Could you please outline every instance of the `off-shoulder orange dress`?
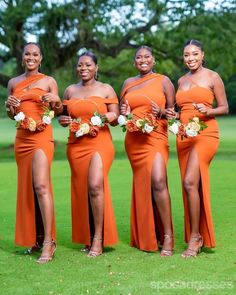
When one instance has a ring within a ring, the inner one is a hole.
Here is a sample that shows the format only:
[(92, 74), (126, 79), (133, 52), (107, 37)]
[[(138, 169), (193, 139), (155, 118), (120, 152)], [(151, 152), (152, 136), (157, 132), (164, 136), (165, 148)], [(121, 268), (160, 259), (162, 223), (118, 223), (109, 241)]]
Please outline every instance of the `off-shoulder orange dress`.
[[(71, 172), (71, 191), (72, 225), (72, 241), (75, 243), (79, 243), (87, 245), (91, 245), (91, 239), (93, 232), (93, 223), (91, 211), (89, 203), (88, 188), (88, 174), (91, 158), (97, 152), (100, 156), (103, 164), (104, 178), (104, 214), (103, 237), (103, 246), (113, 245), (118, 241), (118, 237), (116, 227), (110, 190), (108, 180), (108, 173), (114, 157), (114, 147), (108, 125), (103, 127), (99, 128), (99, 131), (95, 137), (87, 134), (80, 137), (76, 138), (74, 133), (70, 132), (67, 148), (67, 156), (70, 164)], [(117, 104), (119, 100), (111, 98), (105, 98), (94, 96), (92, 96), (85, 99), (76, 98), (72, 98), (63, 102), (67, 109), (67, 113), (73, 118), (80, 118), (82, 122), (89, 123), (95, 111), (101, 114), (107, 113), (107, 104)]]
[[(202, 103), (211, 108), (214, 100), (214, 95), (211, 90), (194, 84), (193, 87), (185, 91), (179, 90), (177, 91), (176, 100), (180, 110), (180, 121), (185, 124), (194, 117), (197, 117), (205, 123), (208, 127), (202, 131), (195, 137), (190, 137), (181, 139), (177, 137), (177, 150), (182, 182), (183, 182), (189, 155), (192, 150), (196, 150), (199, 160), (201, 181), (200, 182), (199, 192), (200, 198), (200, 234), (202, 235), (204, 242), (204, 246), (213, 247), (216, 245), (212, 219), (210, 204), (209, 165), (217, 150), (219, 143), (219, 135), (218, 126), (215, 118), (205, 116), (197, 111), (193, 105), (197, 103)], [(185, 242), (188, 243), (190, 238), (190, 221), (187, 197), (183, 185), (182, 184), (182, 189), (184, 205)]]
[[(42, 150), (46, 157), (50, 168), (53, 157), (54, 145), (51, 125), (47, 125), (43, 131), (30, 131), (26, 129), (18, 128), (16, 133), (15, 144), (14, 148), (18, 171), (17, 205), (16, 214), (15, 244), (26, 247), (35, 245), (38, 236), (44, 235), (42, 219), (40, 212), (36, 195), (35, 195), (32, 178), (32, 162), (34, 154), (37, 150)], [(41, 96), (47, 92), (39, 88), (34, 88), (33, 84), (46, 76), (40, 73), (29, 77), (17, 84), (12, 94), (18, 98), (21, 102), (16, 112), (23, 112), (27, 118), (31, 118), (37, 121), (41, 120), (41, 116), (43, 112), (41, 100)], [(53, 221), (52, 236), (53, 240), (56, 240), (55, 217)], [(51, 196), (53, 199), (52, 188), (51, 188)]]
[[(148, 134), (140, 132), (127, 132), (125, 139), (125, 146), (128, 157), (130, 161), (133, 173), (133, 180), (131, 206), (131, 246), (135, 247), (141, 250), (148, 251), (158, 251), (158, 242), (163, 242), (163, 229), (159, 214), (152, 196), (151, 180), (151, 176), (154, 158), (159, 153), (162, 157), (166, 165), (167, 164), (169, 152), (168, 142), (167, 121), (164, 119), (158, 119), (158, 128)], [(166, 102), (162, 84), (164, 76), (154, 73), (128, 84), (123, 90), (121, 95), (125, 101), (129, 103), (133, 116), (137, 118), (143, 118), (146, 113), (151, 113), (151, 101), (157, 103), (161, 108), (165, 108)]]

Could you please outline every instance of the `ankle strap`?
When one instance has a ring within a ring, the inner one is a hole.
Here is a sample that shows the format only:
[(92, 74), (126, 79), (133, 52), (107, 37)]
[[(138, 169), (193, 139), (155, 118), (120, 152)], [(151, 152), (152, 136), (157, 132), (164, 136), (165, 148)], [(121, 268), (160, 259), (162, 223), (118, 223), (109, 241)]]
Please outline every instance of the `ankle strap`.
[(98, 241), (102, 241), (104, 239), (100, 238), (99, 238), (95, 236), (92, 238)]

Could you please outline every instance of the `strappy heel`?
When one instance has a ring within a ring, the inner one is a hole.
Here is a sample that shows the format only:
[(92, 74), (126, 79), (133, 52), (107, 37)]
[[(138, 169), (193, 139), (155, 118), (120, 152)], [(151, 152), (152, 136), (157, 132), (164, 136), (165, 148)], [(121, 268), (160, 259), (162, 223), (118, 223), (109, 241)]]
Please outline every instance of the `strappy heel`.
[(163, 247), (160, 253), (160, 256), (163, 257), (169, 257), (173, 255), (173, 235), (168, 234), (164, 234), (164, 240), (170, 239), (172, 242), (172, 248), (170, 249), (163, 249)]
[[(97, 257), (101, 255), (103, 251), (103, 249), (102, 247), (100, 251), (93, 250), (92, 248), (93, 248), (93, 244), (92, 247), (91, 246), (90, 250), (87, 256), (91, 258), (93, 258)], [(102, 244), (103, 239), (102, 238), (98, 238), (94, 236), (93, 241), (95, 240), (96, 241), (100, 241)]]
[[(42, 254), (37, 261), (37, 263), (42, 264), (48, 263), (48, 262), (52, 261), (53, 258), (56, 250), (57, 248), (56, 242), (52, 240), (50, 241), (44, 241), (43, 245)], [(51, 246), (51, 251), (46, 251), (45, 248), (49, 246)]]
[(25, 249), (24, 253), (25, 255), (29, 255), (33, 254), (37, 252), (40, 252), (42, 249), (43, 245), (38, 243), (37, 241), (35, 244), (35, 245), (27, 249)]
[(86, 245), (82, 248), (81, 248), (80, 252), (87, 253), (90, 251), (91, 247), (92, 246)]
[[(201, 235), (197, 235), (199, 236), (193, 237), (191, 238), (189, 242), (187, 250), (184, 251), (181, 256), (184, 258), (196, 257), (201, 251), (201, 250), (203, 246), (203, 239)], [(198, 245), (194, 247), (194, 245), (192, 245), (196, 243), (198, 243)]]

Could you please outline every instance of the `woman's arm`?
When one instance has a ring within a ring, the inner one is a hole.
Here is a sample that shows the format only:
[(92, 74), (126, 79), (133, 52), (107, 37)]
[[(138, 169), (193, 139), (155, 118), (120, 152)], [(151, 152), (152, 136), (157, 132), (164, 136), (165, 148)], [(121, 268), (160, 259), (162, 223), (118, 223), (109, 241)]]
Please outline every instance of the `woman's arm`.
[[(108, 112), (104, 114), (104, 118), (105, 116), (107, 123), (108, 121), (110, 125), (115, 126), (117, 125), (117, 120), (119, 113), (119, 109), (118, 104), (108, 104), (107, 108)], [(117, 98), (117, 96), (114, 90), (110, 85), (106, 84), (106, 97), (109, 98)], [(118, 99), (117, 100), (118, 102)]]
[(223, 82), (218, 73), (214, 72), (213, 71), (212, 77), (212, 81), (213, 87), (212, 87), (216, 101), (217, 105), (215, 108), (210, 108), (205, 105), (201, 103), (200, 104), (196, 104), (196, 108), (199, 112), (204, 114), (210, 117), (218, 116), (226, 114), (228, 114), (229, 110), (225, 89)]
[(42, 101), (50, 103), (50, 104), (52, 108), (55, 112), (57, 116), (62, 113), (63, 109), (63, 106), (61, 101), (58, 95), (58, 88), (57, 83), (54, 78), (50, 77), (48, 77), (49, 88), (49, 92), (43, 95), (42, 97)]
[(15, 79), (14, 78), (10, 80), (9, 80), (7, 88), (8, 90), (8, 97), (6, 102), (5, 103), (7, 114), (10, 119), (14, 120), (14, 116), (16, 115), (16, 108), (20, 106), (20, 100), (19, 100), (14, 96), (12, 95), (14, 82)]

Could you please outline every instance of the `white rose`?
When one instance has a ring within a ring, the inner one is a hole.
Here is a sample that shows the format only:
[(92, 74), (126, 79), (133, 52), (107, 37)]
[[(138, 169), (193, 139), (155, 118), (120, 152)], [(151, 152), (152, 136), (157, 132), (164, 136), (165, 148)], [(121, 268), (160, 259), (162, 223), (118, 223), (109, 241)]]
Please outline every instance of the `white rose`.
[(84, 134), (90, 133), (89, 132), (89, 125), (90, 124), (85, 123), (81, 124), (79, 131), (80, 129), (83, 133)]
[(84, 135), (83, 130), (80, 128), (75, 134), (76, 137), (80, 137)]
[(198, 123), (199, 123), (199, 118), (198, 117), (194, 117), (192, 120)]
[(122, 115), (119, 115), (118, 120), (119, 127), (120, 125), (121, 127), (126, 125), (127, 121), (126, 122), (126, 117)]
[(14, 118), (17, 122), (21, 121), (25, 119), (25, 114), (23, 112), (19, 112), (18, 114), (14, 116)]
[(144, 130), (143, 128), (144, 132), (148, 133), (152, 132), (154, 127), (149, 125), (146, 123), (144, 126)]
[(31, 131), (35, 131), (36, 129), (36, 121), (35, 123), (34, 119), (30, 118), (28, 119), (29, 121), (29, 130)]
[(43, 116), (42, 121), (44, 123), (49, 125), (50, 123), (51, 125), (51, 118), (48, 116)]
[(138, 119), (135, 124), (136, 124), (136, 125), (139, 129), (142, 125), (143, 120), (142, 119)]
[(91, 117), (91, 121), (92, 125), (97, 126), (101, 126), (102, 122), (101, 118), (100, 117), (95, 115), (96, 116)]
[(52, 120), (54, 117), (54, 111), (51, 110), (49, 113), (49, 116)]
[(197, 136), (198, 132), (195, 130), (187, 127), (185, 128), (186, 134), (188, 137), (193, 137)]
[(169, 132), (170, 131), (174, 134), (176, 134), (174, 135), (178, 134), (179, 128), (179, 124), (175, 122), (176, 123), (174, 123), (170, 126), (169, 126), (168, 130), (169, 128)]

